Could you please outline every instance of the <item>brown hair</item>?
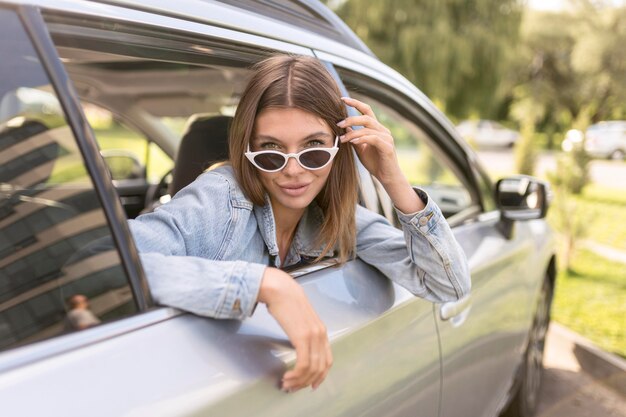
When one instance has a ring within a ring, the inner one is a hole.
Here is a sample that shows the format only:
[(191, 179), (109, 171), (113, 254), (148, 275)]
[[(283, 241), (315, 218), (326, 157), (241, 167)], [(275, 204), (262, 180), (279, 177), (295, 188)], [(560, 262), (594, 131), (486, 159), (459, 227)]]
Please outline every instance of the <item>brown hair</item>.
[[(246, 159), (244, 154), (252, 136), (256, 116), (263, 110), (269, 108), (297, 108), (314, 114), (326, 122), (335, 135), (343, 135), (343, 130), (336, 126), (337, 122), (347, 117), (345, 105), (340, 99), (341, 95), (339, 89), (331, 75), (317, 59), (311, 57), (287, 55), (274, 55), (256, 64), (253, 68), (254, 72), (241, 98), (231, 125), (229, 136), (229, 150), (230, 158), (236, 178), (247, 197), (256, 205), (264, 205), (265, 191), (254, 166)], [(326, 184), (315, 200), (323, 212), (324, 219), (318, 235), (315, 239), (317, 245), (324, 245), (322, 253), (315, 261), (319, 260), (336, 247), (340, 264), (354, 256), (356, 244), (356, 230), (355, 213), (357, 198), (358, 178), (353, 153), (350, 145), (342, 144), (335, 158)]]

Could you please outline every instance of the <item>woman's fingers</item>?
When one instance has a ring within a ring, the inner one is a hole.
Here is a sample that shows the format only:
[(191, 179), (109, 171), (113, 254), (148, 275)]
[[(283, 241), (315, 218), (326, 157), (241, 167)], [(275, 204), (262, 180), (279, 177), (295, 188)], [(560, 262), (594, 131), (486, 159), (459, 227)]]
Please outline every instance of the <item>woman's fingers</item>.
[(381, 141), (382, 140), (386, 142), (393, 143), (393, 137), (388, 133), (373, 129), (365, 128), (353, 130), (344, 134), (345, 135), (340, 136), (340, 141), (343, 143), (348, 142), (352, 142), (356, 139), (365, 136), (369, 136), (371, 135), (379, 137)]
[(286, 273), (275, 268), (267, 268), (262, 279), (258, 300), (267, 304), (269, 313), (273, 316), (284, 330), (296, 351), (296, 362), (293, 369), (285, 373), (282, 386), (283, 390), (294, 391), (306, 387), (320, 380), (328, 371), (332, 361), (328, 359), (329, 351), (329, 343), (326, 329), (314, 310), (301, 287)]
[[(308, 343), (304, 342), (301, 343), (295, 342), (299, 344), (296, 347), (296, 363), (293, 369), (285, 373), (283, 377), (283, 384), (282, 388), (287, 391), (294, 391), (304, 387), (304, 383), (308, 376), (310, 365), (310, 347)], [(291, 344), (295, 344), (293, 340)]]
[(326, 341), (326, 347), (325, 345), (326, 354), (324, 358), (323, 357), (324, 362), (322, 364), (323, 371), (319, 377), (312, 383), (312, 387), (314, 390), (317, 389), (327, 376), (332, 366), (333, 362), (332, 352), (328, 341)]
[(337, 123), (337, 126), (344, 128), (355, 126), (361, 126), (378, 130), (382, 131), (386, 131), (386, 128), (375, 119), (377, 118), (367, 115), (361, 115), (359, 116), (350, 116), (343, 120)]
[(392, 142), (387, 141), (383, 140), (377, 135), (367, 135), (367, 134), (355, 138), (349, 141), (357, 147), (357, 150), (364, 145), (368, 145), (372, 146), (377, 149), (380, 153), (385, 154), (394, 155), (394, 146)]
[(353, 107), (363, 114), (366, 115), (370, 116), (376, 119), (375, 115), (372, 109), (369, 105), (358, 100), (353, 98), (347, 97), (342, 97), (341, 99), (348, 105)]
[(303, 332), (301, 336), (297, 337), (292, 343), (296, 343), (296, 364), (293, 370), (289, 371), (284, 375), (283, 382), (283, 389), (290, 391), (295, 391), (313, 384), (314, 382), (319, 381), (321, 376), (328, 372), (328, 360), (327, 356), (329, 351), (327, 348), (328, 343), (325, 329), (321, 323), (316, 323), (311, 326), (311, 330), (307, 332)]

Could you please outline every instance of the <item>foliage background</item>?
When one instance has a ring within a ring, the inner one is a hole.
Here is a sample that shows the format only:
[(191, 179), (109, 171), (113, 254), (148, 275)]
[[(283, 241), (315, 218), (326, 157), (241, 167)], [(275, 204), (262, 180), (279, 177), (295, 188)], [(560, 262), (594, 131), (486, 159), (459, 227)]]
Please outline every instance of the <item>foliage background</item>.
[(454, 121), (467, 118), (481, 118), (499, 120), (515, 128), (528, 121), (533, 124), (533, 131), (542, 132), (535, 138), (543, 148), (557, 145), (555, 138), (576, 124), (584, 128), (587, 124), (601, 120), (626, 118), (626, 7), (611, 7), (604, 1), (575, 0), (571, 10), (563, 12), (533, 11), (521, 0), (389, 0), (372, 2), (367, 0), (336, 0), (327, 2), (381, 60), (404, 75), (424, 92)]

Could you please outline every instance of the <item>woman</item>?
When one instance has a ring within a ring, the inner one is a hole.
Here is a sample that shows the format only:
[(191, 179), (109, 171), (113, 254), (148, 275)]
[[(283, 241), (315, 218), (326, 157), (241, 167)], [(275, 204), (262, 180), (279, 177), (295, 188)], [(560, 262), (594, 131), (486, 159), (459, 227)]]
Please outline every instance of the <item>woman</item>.
[[(379, 123), (371, 109), (360, 101), (340, 97), (340, 92), (332, 77), (315, 58), (296, 56), (274, 56), (259, 63), (241, 99), (231, 126), (229, 141), (230, 163), (205, 173), (159, 209), (129, 222), (156, 302), (210, 317), (242, 319), (251, 314), (257, 302), (265, 303), (296, 349), (296, 366), (283, 376), (283, 390), (291, 391), (310, 386), (317, 388), (326, 376), (332, 363), (332, 355), (325, 328), (296, 281), (281, 269), (302, 262), (314, 262), (333, 255), (341, 263), (357, 256), (418, 296), (437, 302), (458, 299), (469, 291), (470, 283), (466, 260), (436, 204), (422, 191), (411, 187), (399, 168), (390, 131)], [(356, 152), (363, 165), (381, 182), (396, 207), (404, 231), (397, 230), (382, 217), (357, 205), (357, 175), (352, 149)], [(360, 111), (362, 116), (346, 117), (346, 104)]]

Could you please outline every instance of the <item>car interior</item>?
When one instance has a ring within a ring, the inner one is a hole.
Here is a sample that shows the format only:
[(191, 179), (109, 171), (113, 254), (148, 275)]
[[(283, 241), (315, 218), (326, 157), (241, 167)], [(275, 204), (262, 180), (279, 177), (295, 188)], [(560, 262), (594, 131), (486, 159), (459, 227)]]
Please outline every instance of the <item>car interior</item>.
[[(114, 183), (129, 218), (135, 217), (143, 211), (152, 209), (163, 196), (172, 195), (188, 184), (213, 163), (227, 159), (227, 129), (239, 96), (245, 84), (248, 70), (231, 66), (209, 65), (195, 65), (144, 59), (67, 47), (58, 47), (59, 54), (84, 106), (85, 113), (89, 121), (94, 106), (110, 112), (113, 122), (124, 124), (127, 128), (143, 137), (145, 141), (156, 145), (169, 160), (146, 161), (144, 155), (138, 155), (121, 140), (116, 145), (121, 146), (116, 155), (111, 155), (110, 151), (102, 151), (109, 168), (113, 168), (113, 157), (120, 158), (119, 151), (125, 151), (127, 158), (147, 164), (159, 164), (154, 169), (162, 173), (157, 180), (147, 177), (145, 166), (139, 170), (144, 173), (140, 179), (129, 176), (120, 178), (119, 169), (112, 175)], [(108, 148), (107, 140), (111, 140), (105, 131), (94, 129), (99, 146), (103, 149)]]
[[(143, 142), (158, 148), (161, 157), (155, 158), (143, 147), (127, 146), (123, 138), (113, 137), (108, 131), (94, 128), (95, 135), (128, 218), (133, 218), (141, 213), (152, 210), (193, 180), (211, 164), (227, 159), (227, 129), (250, 71), (241, 63), (225, 62), (207, 55), (202, 63), (188, 63), (156, 57), (137, 46), (135, 56), (80, 48), (80, 41), (73, 40), (69, 43), (61, 37), (57, 50), (83, 104), (86, 116), (92, 126), (98, 125), (91, 120), (96, 110), (109, 112), (113, 123), (124, 125), (129, 133), (142, 137)], [(425, 189), (438, 204), (446, 217), (451, 217), (467, 208), (471, 204), (469, 194), (459, 181), (438, 173), (440, 179), (422, 177), (412, 183)], [(441, 164), (436, 154), (429, 157), (436, 164)], [(424, 134), (413, 129), (412, 135), (422, 138)], [(417, 172), (420, 168), (416, 164), (409, 170)]]

